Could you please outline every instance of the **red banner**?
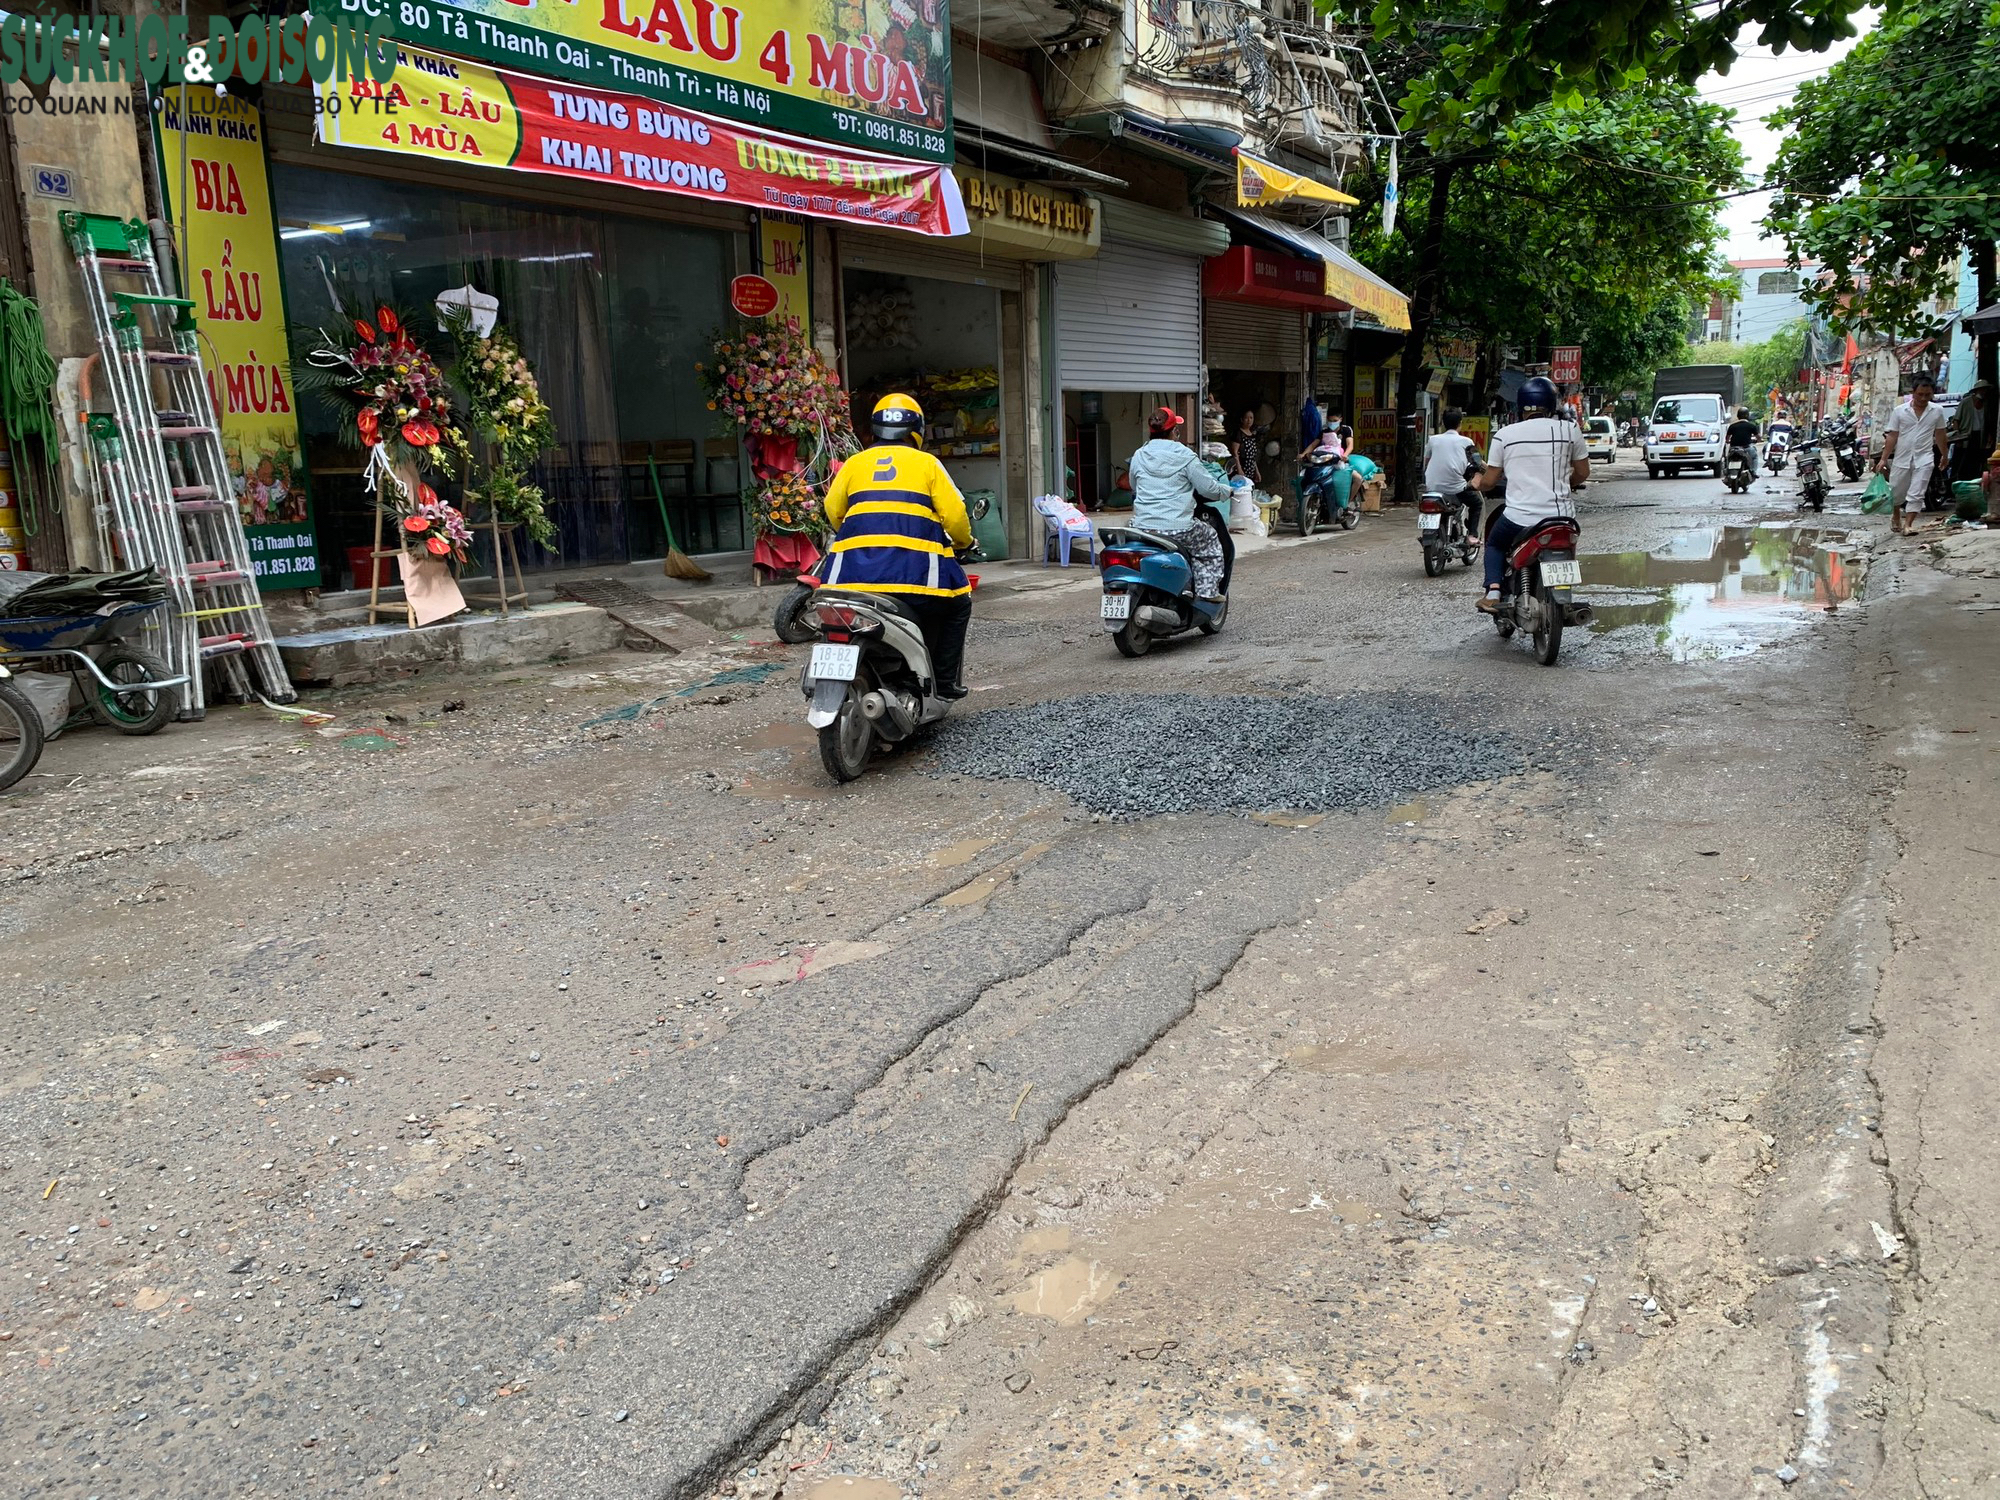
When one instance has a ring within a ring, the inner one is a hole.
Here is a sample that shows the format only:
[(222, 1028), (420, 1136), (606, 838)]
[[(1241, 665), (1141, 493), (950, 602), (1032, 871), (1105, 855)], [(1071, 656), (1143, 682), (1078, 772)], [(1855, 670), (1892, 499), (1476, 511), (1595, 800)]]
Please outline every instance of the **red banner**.
[(321, 84), (320, 138), (330, 144), (594, 181), (936, 236), (965, 235), (968, 223), (956, 181), (947, 168), (891, 158), (860, 155), (803, 138), (756, 132), (721, 119), (640, 97), (555, 82), (410, 49), (399, 49), (396, 75), (384, 84), (365, 79)]
[(1559, 385), (1575, 384), (1581, 382), (1581, 359), (1582, 351), (1580, 346), (1555, 346), (1551, 351), (1550, 378)]

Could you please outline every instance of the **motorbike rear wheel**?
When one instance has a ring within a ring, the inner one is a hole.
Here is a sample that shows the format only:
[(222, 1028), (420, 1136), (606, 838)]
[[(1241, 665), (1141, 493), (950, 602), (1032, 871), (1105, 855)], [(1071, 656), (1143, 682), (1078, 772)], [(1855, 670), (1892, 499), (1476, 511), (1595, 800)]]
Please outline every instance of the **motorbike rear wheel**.
[(1358, 524), (1360, 512), (1356, 505), (1351, 503), (1341, 509), (1339, 515), (1339, 523), (1342, 529), (1349, 530), (1355, 528)]
[(1130, 621), (1114, 633), (1113, 640), (1120, 654), (1128, 658), (1144, 657), (1152, 643), (1152, 635), (1136, 621)]
[(1427, 545), (1423, 547), (1425, 573), (1427, 577), (1437, 577), (1443, 573), (1446, 559), (1443, 545)]
[(1562, 607), (1537, 584), (1535, 594), (1541, 607), (1537, 625), (1532, 637), (1537, 660), (1542, 666), (1555, 665), (1560, 649), (1563, 627)]
[(9, 684), (0, 683), (0, 790), (5, 790), (32, 770), (42, 750), (44, 737), (40, 712), (27, 697)]
[(1219, 606), (1212, 617), (1198, 617), (1198, 628), (1202, 634), (1212, 636), (1222, 629), (1227, 617), (1228, 605), (1226, 597)]
[(866, 768), (874, 738), (873, 728), (861, 709), (859, 698), (851, 687), (832, 723), (819, 730), (819, 745), (823, 766), (837, 782), (845, 783), (857, 779)]

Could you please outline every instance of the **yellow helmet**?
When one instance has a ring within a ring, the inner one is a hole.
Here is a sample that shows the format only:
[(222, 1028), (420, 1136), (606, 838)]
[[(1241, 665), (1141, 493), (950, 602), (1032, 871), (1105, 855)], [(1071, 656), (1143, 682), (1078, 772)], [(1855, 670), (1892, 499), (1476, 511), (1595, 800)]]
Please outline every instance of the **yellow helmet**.
[(925, 421), (923, 411), (915, 399), (904, 393), (891, 393), (881, 398), (873, 408), (870, 421), (874, 436), (881, 442), (896, 442), (908, 439), (921, 448)]

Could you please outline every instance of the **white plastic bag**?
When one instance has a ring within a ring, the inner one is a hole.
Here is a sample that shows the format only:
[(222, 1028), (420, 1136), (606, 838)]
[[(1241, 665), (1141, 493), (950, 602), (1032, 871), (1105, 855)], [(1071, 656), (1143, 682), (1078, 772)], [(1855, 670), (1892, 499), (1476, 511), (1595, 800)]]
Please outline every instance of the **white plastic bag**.
[(468, 320), (471, 332), (482, 339), (490, 336), (496, 324), (499, 305), (497, 298), (467, 284), (439, 293), (434, 304), (442, 321), (461, 316)]
[(69, 675), (32, 672), (15, 672), (9, 682), (34, 705), (40, 717), (45, 736), (52, 737), (60, 731), (69, 718), (72, 681)]

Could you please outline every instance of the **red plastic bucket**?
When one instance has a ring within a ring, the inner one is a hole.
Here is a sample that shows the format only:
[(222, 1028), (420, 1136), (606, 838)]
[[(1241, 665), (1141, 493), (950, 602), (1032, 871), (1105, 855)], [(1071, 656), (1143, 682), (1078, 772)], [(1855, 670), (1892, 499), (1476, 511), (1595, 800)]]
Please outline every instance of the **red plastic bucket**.
[(349, 569), (353, 576), (355, 589), (368, 589), (377, 582), (384, 587), (395, 586), (399, 581), (399, 574), (393, 557), (375, 558), (370, 555), (374, 550), (372, 546), (346, 548), (346, 553)]

